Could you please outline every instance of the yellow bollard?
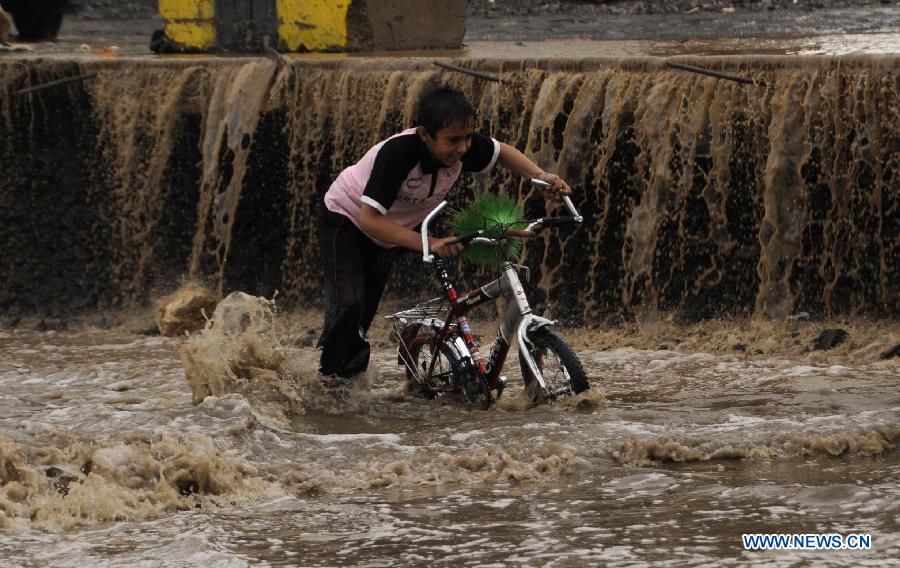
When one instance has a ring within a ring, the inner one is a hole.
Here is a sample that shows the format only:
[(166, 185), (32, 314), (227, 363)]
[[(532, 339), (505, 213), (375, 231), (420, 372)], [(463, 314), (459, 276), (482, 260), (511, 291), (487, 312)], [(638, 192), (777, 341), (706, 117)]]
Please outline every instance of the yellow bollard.
[(279, 18), (278, 33), (284, 47), (289, 51), (341, 51), (347, 48), (347, 14), (350, 4), (350, 0), (337, 1), (329, 0), (276, 0), (277, 13)]
[(165, 31), (167, 36), (174, 41), (187, 47), (199, 50), (205, 50), (216, 46), (216, 31), (213, 19), (215, 14), (214, 0), (159, 0), (160, 15), (167, 21)]
[(339, 51), (451, 48), (460, 48), (465, 31), (467, 0), (159, 0), (159, 9), (166, 22), (165, 36), (180, 46), (178, 50), (192, 51), (261, 52), (267, 44), (281, 51)]

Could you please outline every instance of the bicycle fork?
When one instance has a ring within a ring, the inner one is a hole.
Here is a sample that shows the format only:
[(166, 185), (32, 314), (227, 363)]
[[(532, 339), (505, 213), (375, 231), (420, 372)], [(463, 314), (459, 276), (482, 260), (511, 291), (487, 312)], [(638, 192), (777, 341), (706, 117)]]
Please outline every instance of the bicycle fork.
[(498, 336), (491, 350), (489, 362), (487, 366), (489, 381), (493, 384), (500, 379), (499, 374), (514, 336), (525, 363), (529, 366), (532, 376), (536, 377), (543, 395), (551, 395), (539, 366), (531, 353), (533, 346), (528, 338), (529, 333), (539, 328), (556, 324), (556, 322), (533, 314), (517, 269), (524, 270), (527, 278), (528, 268), (515, 265), (508, 261), (502, 265), (503, 276), (496, 280), (468, 294), (460, 299), (467, 309), (502, 296), (508, 299)]
[[(534, 314), (528, 300), (515, 265), (508, 261), (503, 265), (504, 278), (497, 282), (502, 286), (506, 281), (507, 289), (504, 295), (514, 300), (507, 303), (503, 321), (500, 328), (500, 336), (498, 340), (510, 344), (510, 337), (515, 334), (518, 347), (523, 360), (530, 370), (532, 375), (538, 381), (542, 394), (549, 395), (549, 389), (544, 379), (542, 371), (532, 355), (533, 344), (528, 338), (529, 333), (543, 327), (555, 325), (556, 322)], [(526, 276), (528, 270), (525, 266)]]

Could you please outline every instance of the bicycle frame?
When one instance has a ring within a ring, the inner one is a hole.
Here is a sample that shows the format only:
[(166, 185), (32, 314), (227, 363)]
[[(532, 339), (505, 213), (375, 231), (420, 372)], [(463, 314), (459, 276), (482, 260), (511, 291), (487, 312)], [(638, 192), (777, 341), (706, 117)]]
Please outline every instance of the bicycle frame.
[[(443, 321), (434, 316), (417, 319), (418, 323), (441, 329), (435, 337), (435, 343), (432, 348), (435, 354), (451, 334), (454, 324), (460, 333), (462, 341), (454, 340), (454, 348), (462, 358), (469, 358), (492, 390), (502, 391), (505, 386), (505, 380), (500, 374), (507, 357), (514, 335), (523, 360), (529, 366), (532, 376), (536, 378), (542, 393), (552, 398), (561, 393), (550, 392), (541, 372), (538, 362), (534, 360), (528, 334), (534, 330), (558, 324), (556, 322), (533, 314), (519, 275), (519, 270), (525, 271), (527, 279), (528, 268), (506, 260), (501, 266), (501, 277), (462, 296), (458, 294), (444, 262), (430, 252), (428, 228), (431, 222), (448, 205), (445, 200), (432, 210), (423, 222), (421, 231), (424, 262), (434, 264), (450, 307)], [(506, 305), (504, 316), (486, 363), (481, 353), (480, 347), (472, 332), (467, 316), (470, 309), (501, 297), (512, 298)], [(398, 350), (399, 359), (417, 377), (418, 372), (408, 350), (405, 355)], [(568, 196), (563, 196), (563, 201), (574, 222), (581, 223), (581, 218)], [(539, 219), (528, 226), (526, 233), (532, 234), (553, 220)], [(433, 355), (427, 374), (432, 375), (439, 357)], [(493, 242), (475, 235), (470, 235), (467, 242)], [(533, 185), (549, 187), (548, 183), (538, 180), (530, 180)], [(388, 317), (404, 320), (403, 312)]]
[[(463, 296), (459, 296), (442, 260), (436, 259), (434, 263), (450, 306), (444, 325), (436, 337), (438, 346), (447, 339), (455, 322), (465, 345), (456, 344), (456, 349), (462, 351), (461, 355), (470, 357), (486, 380), (490, 388), (496, 390), (505, 387), (500, 375), (511, 345), (510, 339), (514, 334), (521, 353), (543, 391), (548, 390), (538, 365), (531, 355), (530, 343), (527, 338), (527, 333), (532, 330), (558, 323), (533, 314), (517, 269), (529, 270), (525, 267), (505, 261), (502, 266), (503, 276)], [(515, 300), (507, 303), (497, 336), (491, 348), (489, 358), (486, 363), (480, 352), (480, 347), (472, 332), (467, 316), (468, 310), (501, 297), (511, 298)], [(428, 373), (433, 372), (438, 357), (433, 357)]]

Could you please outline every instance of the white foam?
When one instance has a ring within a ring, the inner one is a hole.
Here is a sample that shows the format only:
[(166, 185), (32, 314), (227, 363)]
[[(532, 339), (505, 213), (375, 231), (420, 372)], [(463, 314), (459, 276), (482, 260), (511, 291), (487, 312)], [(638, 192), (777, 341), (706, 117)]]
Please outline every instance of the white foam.
[(783, 370), (780, 374), (783, 376), (801, 376), (810, 375), (821, 371), (821, 369), (817, 367), (804, 365), (799, 365), (797, 366), (793, 366)]
[(457, 442), (463, 442), (473, 437), (478, 436), (485, 434), (485, 432), (481, 430), (474, 430), (467, 432), (459, 432), (454, 434), (450, 436), (450, 440)]
[(307, 434), (303, 433), (301, 437), (320, 443), (326, 443), (358, 442), (360, 441), (386, 443), (389, 444), (399, 444), (402, 438), (396, 434), (381, 434), (369, 433), (347, 434)]
[(540, 422), (538, 423), (530, 423), (522, 425), (519, 429), (526, 430), (545, 430), (551, 428), (556, 428), (561, 426), (561, 424), (554, 422)]

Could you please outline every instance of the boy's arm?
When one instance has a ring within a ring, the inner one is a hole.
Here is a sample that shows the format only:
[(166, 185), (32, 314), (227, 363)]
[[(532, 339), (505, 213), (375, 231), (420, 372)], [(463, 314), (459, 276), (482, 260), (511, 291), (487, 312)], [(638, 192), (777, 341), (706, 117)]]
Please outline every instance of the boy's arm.
[(571, 195), (572, 191), (568, 184), (558, 175), (545, 172), (516, 148), (501, 142), (500, 147), (499, 164), (525, 177), (534, 178), (550, 183), (552, 187), (541, 191), (546, 200), (559, 199), (560, 195)]
[[(360, 228), (367, 234), (381, 242), (392, 245), (401, 246), (416, 251), (422, 251), (421, 235), (390, 220), (373, 207), (363, 202), (360, 214)], [(441, 257), (447, 257), (461, 253), (464, 247), (459, 244), (445, 246), (445, 242), (455, 238), (451, 236), (443, 238), (429, 237), (431, 252)]]

